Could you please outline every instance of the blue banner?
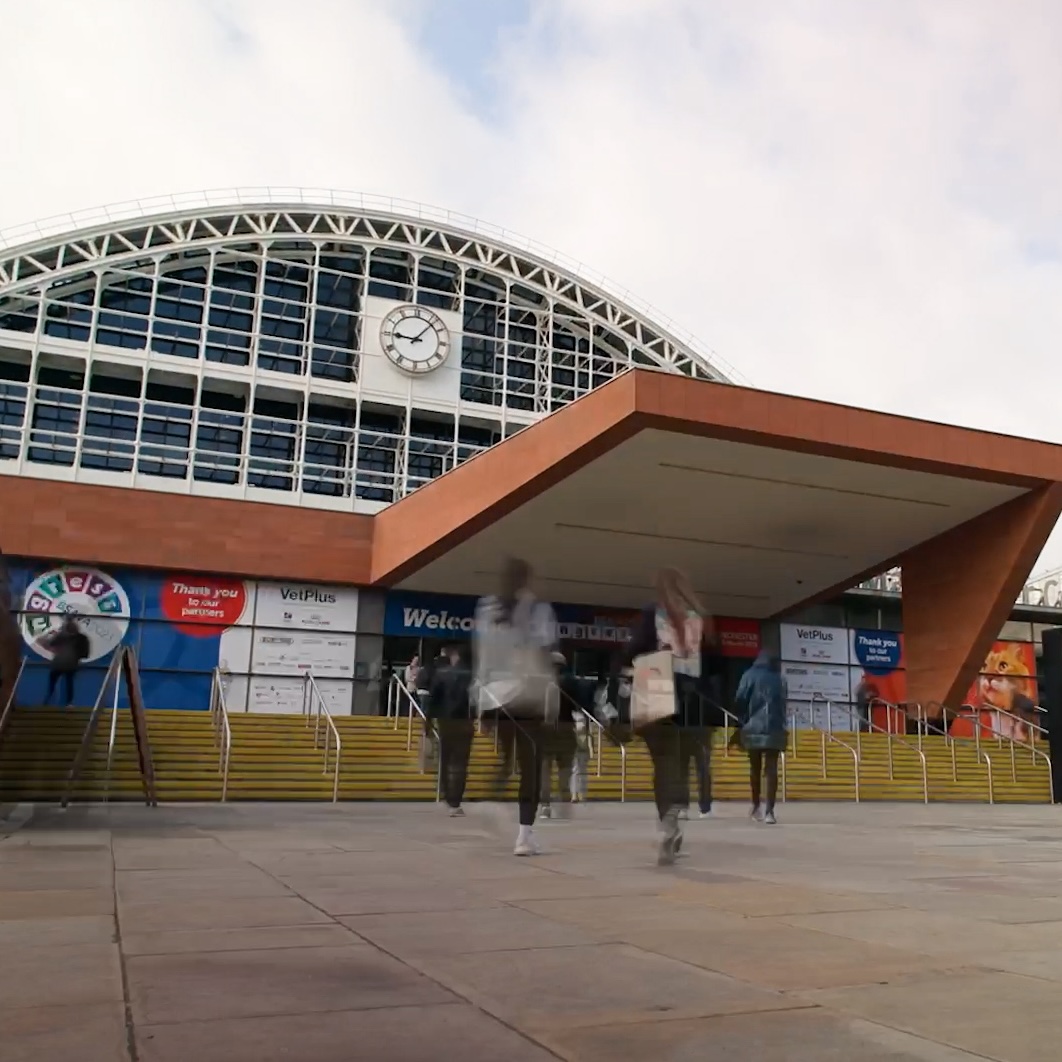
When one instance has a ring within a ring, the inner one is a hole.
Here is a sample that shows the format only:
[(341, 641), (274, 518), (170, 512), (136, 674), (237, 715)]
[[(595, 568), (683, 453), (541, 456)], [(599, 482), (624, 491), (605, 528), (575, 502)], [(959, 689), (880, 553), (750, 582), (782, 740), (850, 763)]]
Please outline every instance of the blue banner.
[[(447, 595), (405, 591), (395, 591), (388, 595), (385, 607), (384, 624), (385, 635), (439, 639), (443, 640), (469, 638), (473, 632), (476, 598), (468, 596)], [(560, 603), (554, 606), (560, 640), (615, 647), (627, 641), (636, 613), (630, 610)]]
[(384, 634), (397, 636), (439, 638), (470, 638), (473, 629), (476, 598), (469, 596), (448, 595), (400, 591), (395, 591), (388, 595), (385, 606), (384, 623)]
[(852, 645), (854, 662), (861, 666), (866, 674), (880, 676), (887, 675), (902, 667), (903, 651), (901, 634), (896, 632), (868, 629), (857, 629), (852, 632)]

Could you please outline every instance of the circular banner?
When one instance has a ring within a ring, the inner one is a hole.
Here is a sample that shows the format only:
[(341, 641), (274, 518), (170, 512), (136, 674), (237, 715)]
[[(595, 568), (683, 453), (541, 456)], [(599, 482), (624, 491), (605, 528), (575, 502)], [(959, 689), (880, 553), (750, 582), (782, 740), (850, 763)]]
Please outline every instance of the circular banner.
[(106, 572), (92, 568), (58, 568), (44, 573), (32, 581), (26, 591), (20, 625), (24, 641), (37, 654), (50, 660), (54, 654), (44, 645), (50, 635), (59, 630), (65, 616), (74, 614), (89, 642), (89, 653), (84, 662), (92, 662), (108, 655), (120, 645), (129, 627), (130, 606), (127, 594), (118, 581)]

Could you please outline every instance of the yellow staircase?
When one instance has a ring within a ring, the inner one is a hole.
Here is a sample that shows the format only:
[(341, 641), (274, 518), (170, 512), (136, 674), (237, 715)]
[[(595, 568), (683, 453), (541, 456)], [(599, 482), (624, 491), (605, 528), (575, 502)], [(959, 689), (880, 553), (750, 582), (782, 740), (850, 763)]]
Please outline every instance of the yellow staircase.
[[(231, 715), (232, 746), (226, 796), (231, 800), (331, 800), (336, 759), (333, 751), (325, 768), (323, 720), (320, 731), (321, 747), (315, 747), (313, 730), (302, 715)], [(407, 721), (357, 716), (334, 719), (342, 742), (338, 791), (340, 800), (433, 800), (436, 794), (435, 764), (420, 770), (420, 728), (415, 726), (410, 740)], [(16, 709), (0, 745), (0, 801), (53, 801), (61, 797), (88, 718), (88, 709)], [(151, 710), (147, 718), (160, 802), (218, 801), (223, 793), (219, 751), (209, 712)], [(854, 800), (854, 765), (851, 753), (837, 742), (827, 741), (824, 776), (821, 734), (803, 730), (785, 758), (785, 795), (790, 800)], [(130, 715), (120, 710), (109, 785), (106, 768), (110, 712), (102, 714), (88, 759), (72, 793), (72, 800), (140, 800), (142, 796)], [(971, 740), (949, 743), (938, 736), (923, 738), (929, 800), (988, 802), (988, 765)], [(894, 740), (892, 777), (888, 765), (888, 738), (881, 733), (860, 735), (860, 799), (867, 801), (922, 801), (922, 763), (914, 750)], [(617, 745), (605, 741), (599, 778), (596, 755), (590, 762), (588, 793), (591, 800), (652, 800), (652, 766), (643, 742), (635, 739), (626, 745), (626, 783), (622, 783), (622, 755)], [(987, 741), (981, 747), (990, 759), (994, 801), (1040, 803), (1050, 800), (1046, 763), (1018, 746), (1012, 768), (1010, 744)], [(748, 759), (736, 749), (725, 755), (722, 732), (716, 734), (712, 760), (714, 798), (746, 802), (749, 794)], [(474, 743), (466, 795), (472, 801), (493, 795), (500, 764), (492, 736), (483, 734)], [(855, 749), (855, 733), (835, 735)], [(516, 779), (507, 780), (506, 793), (515, 797)]]

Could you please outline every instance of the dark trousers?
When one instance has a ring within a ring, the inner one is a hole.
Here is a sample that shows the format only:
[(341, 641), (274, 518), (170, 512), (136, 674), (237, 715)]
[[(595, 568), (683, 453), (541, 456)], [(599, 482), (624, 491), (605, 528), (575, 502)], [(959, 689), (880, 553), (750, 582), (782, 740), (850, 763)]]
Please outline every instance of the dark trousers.
[(683, 790), (682, 806), (688, 808), (690, 803), (689, 782), (690, 762), (692, 759), (698, 780), (698, 798), (700, 812), (708, 812), (711, 808), (712, 802), (710, 765), (712, 729), (703, 727), (686, 727), (680, 729), (679, 740), (679, 767)]
[(50, 703), (60, 682), (63, 684), (63, 706), (70, 707), (74, 702), (74, 671), (50, 670), (47, 691), (45, 699), (46, 704)]
[(577, 748), (577, 744), (574, 724), (562, 723), (544, 728), (543, 741), (543, 758), (541, 788), (541, 803), (548, 805), (551, 800), (553, 766), (556, 765), (560, 792), (560, 796), (565, 799), (571, 799), (571, 774)]
[(517, 722), (504, 717), (499, 724), (499, 740), (503, 755), (503, 761), (495, 785), (497, 791), (504, 789), (510, 772), (512, 751), (515, 745), (515, 758), (519, 776), (519, 822), (521, 826), (530, 826), (534, 823), (541, 795), (541, 780), (543, 756), (544, 726), (540, 719), (521, 719)]
[(673, 719), (668, 718), (649, 724), (638, 731), (639, 736), (644, 740), (653, 763), (654, 795), (658, 815), (662, 819), (670, 809), (684, 807), (684, 799), (688, 804), (688, 782), (683, 786), (680, 758), (680, 729)]
[(462, 802), (466, 785), (468, 768), (474, 735), (474, 723), (469, 719), (437, 720), (440, 748), (440, 770), (442, 794), (445, 801), (451, 808), (458, 808)]
[(761, 800), (761, 775), (766, 774), (767, 789), (766, 810), (769, 812), (774, 810), (777, 795), (778, 783), (778, 768), (780, 752), (776, 750), (749, 750), (751, 792), (753, 807), (759, 807)]

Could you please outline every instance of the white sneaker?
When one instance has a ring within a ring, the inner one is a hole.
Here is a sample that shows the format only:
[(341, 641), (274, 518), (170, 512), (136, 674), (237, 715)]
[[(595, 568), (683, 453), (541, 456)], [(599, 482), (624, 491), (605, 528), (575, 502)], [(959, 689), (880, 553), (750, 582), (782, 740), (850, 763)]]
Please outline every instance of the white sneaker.
[(465, 812), (462, 807), (458, 806), (458, 807), (450, 809), (449, 813), (449, 817), (454, 818), (465, 817)]
[(710, 810), (700, 812), (699, 816), (701, 820), (714, 818), (713, 810), (709, 809)]
[(678, 812), (678, 819), (683, 820), (689, 820), (689, 813), (688, 809), (680, 809)]
[(544, 819), (550, 819), (552, 816), (552, 809), (550, 804), (544, 804), (539, 807), (538, 817)]
[(529, 828), (526, 832), (522, 832), (518, 837), (514, 850), (514, 855), (518, 857), (525, 857), (534, 856), (540, 854), (540, 850), (534, 837)]
[(751, 810), (750, 817), (755, 821), (762, 822), (764, 818), (763, 812), (758, 805)]
[(777, 824), (777, 820), (773, 810), (766, 813), (763, 820), (766, 825), (773, 825)]

